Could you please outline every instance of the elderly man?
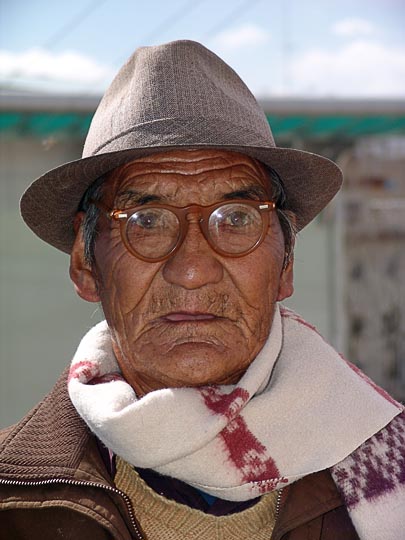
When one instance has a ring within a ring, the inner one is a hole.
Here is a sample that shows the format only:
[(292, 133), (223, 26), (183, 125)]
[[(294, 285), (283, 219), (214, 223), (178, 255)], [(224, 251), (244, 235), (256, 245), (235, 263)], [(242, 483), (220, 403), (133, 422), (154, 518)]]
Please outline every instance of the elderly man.
[(90, 128), (82, 159), (50, 171), (31, 185), (21, 200), (22, 217), (40, 238), (71, 255), (70, 274), (78, 295), (90, 302), (101, 302), (106, 320), (88, 332), (79, 346), (69, 370), (43, 402), (20, 423), (3, 432), (0, 453), (1, 539), (172, 539), (397, 540), (404, 537), (405, 465), (403, 408), (334, 351), (307, 322), (278, 303), (293, 294), (293, 236), (319, 213), (341, 186), (339, 167), (321, 156), (275, 146), (267, 121), (249, 90), (230, 67), (198, 43), (181, 41), (137, 50), (120, 71), (100, 103)]

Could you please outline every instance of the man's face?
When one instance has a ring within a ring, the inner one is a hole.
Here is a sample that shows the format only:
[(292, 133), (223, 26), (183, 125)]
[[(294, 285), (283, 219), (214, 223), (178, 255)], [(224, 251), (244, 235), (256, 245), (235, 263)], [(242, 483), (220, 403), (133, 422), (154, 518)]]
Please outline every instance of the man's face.
[[(292, 265), (283, 270), (284, 241), (276, 213), (271, 211), (269, 231), (263, 243), (252, 253), (238, 258), (224, 257), (213, 251), (200, 231), (198, 223), (190, 221), (188, 233), (180, 249), (167, 260), (155, 263), (145, 262), (130, 254), (122, 242), (118, 223), (101, 216), (95, 250), (95, 267), (89, 269), (82, 254), (83, 242), (79, 233), (72, 255), (71, 275), (79, 294), (88, 301), (100, 301), (112, 334), (114, 351), (124, 376), (140, 396), (158, 388), (231, 383), (236, 382), (259, 352), (267, 338), (272, 324), (275, 302), (292, 294)], [(209, 205), (229, 198), (267, 200), (271, 197), (269, 179), (263, 167), (249, 157), (239, 154), (214, 150), (192, 151), (184, 150), (153, 155), (134, 161), (114, 171), (106, 181), (103, 202), (110, 208), (128, 208), (151, 201), (178, 206), (193, 204)]]

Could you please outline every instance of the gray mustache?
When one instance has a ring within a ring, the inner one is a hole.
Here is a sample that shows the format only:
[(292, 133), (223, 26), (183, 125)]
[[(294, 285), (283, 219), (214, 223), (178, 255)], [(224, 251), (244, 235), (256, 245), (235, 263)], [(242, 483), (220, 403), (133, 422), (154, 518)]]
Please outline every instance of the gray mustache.
[(202, 293), (180, 294), (173, 292), (163, 296), (153, 295), (150, 301), (148, 310), (150, 314), (160, 315), (175, 312), (185, 311), (191, 309), (209, 313), (218, 316), (226, 316), (230, 314), (234, 315), (240, 312), (240, 306), (231, 301), (229, 294), (222, 292), (211, 292)]

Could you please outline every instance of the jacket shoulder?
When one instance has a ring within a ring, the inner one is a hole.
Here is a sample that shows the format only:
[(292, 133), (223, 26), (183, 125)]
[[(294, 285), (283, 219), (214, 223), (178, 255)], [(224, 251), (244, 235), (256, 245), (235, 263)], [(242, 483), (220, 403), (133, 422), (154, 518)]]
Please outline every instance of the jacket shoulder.
[(0, 431), (0, 445), (1, 447), (6, 440), (10, 433), (12, 433), (15, 427), (15, 425), (11, 425), (11, 426), (4, 428), (3, 427)]

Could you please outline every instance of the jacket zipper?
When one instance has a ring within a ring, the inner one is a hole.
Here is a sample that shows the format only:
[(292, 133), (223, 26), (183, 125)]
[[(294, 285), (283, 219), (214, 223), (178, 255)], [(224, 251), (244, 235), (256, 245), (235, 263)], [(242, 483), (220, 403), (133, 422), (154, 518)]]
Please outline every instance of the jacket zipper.
[(136, 519), (131, 501), (125, 493), (113, 487), (100, 484), (93, 482), (89, 482), (65, 479), (51, 479), (39, 481), (21, 481), (0, 479), (0, 484), (7, 485), (13, 485), (33, 487), (55, 484), (59, 484), (77, 486), (82, 486), (99, 488), (118, 495), (123, 499), (126, 504), (133, 529), (135, 533), (135, 540), (147, 540), (141, 532), (140, 527)]
[[(135, 532), (136, 540), (147, 540), (142, 534), (134, 513), (132, 504), (128, 496), (123, 492), (111, 486), (107, 486), (91, 482), (63, 479), (52, 479), (40, 481), (33, 481), (29, 482), (25, 481), (8, 480), (0, 479), (0, 484), (9, 485), (15, 485), (33, 487), (54, 484), (59, 484), (79, 486), (96, 487), (117, 494), (125, 501), (131, 521), (131, 524)], [(275, 512), (275, 520), (277, 520), (279, 516), (281, 505), (281, 501), (283, 493), (283, 488), (278, 491)]]
[(275, 518), (275, 522), (278, 519), (281, 507), (281, 501), (283, 493), (283, 488), (281, 488), (278, 492), (277, 499), (276, 499)]

